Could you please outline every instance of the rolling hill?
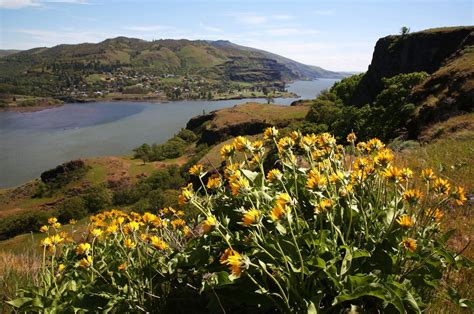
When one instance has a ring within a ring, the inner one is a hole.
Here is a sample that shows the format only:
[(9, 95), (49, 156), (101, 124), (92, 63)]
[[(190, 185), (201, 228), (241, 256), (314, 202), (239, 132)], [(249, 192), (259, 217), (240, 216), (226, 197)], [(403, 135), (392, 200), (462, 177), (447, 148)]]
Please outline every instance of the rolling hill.
[(264, 51), (237, 45), (227, 41), (179, 40), (164, 40), (148, 41), (132, 38), (119, 37), (96, 43), (87, 43), (71, 45), (60, 45), (50, 48), (42, 47), (19, 52), (0, 58), (0, 93), (11, 93), (50, 96), (57, 94), (58, 86), (64, 90), (85, 81), (84, 77), (99, 73), (124, 73), (129, 76), (141, 75), (162, 76), (192, 76), (213, 80), (243, 82), (264, 82), (287, 81), (300, 79), (335, 78), (346, 76), (341, 73), (328, 71), (319, 67), (305, 65), (281, 56)]

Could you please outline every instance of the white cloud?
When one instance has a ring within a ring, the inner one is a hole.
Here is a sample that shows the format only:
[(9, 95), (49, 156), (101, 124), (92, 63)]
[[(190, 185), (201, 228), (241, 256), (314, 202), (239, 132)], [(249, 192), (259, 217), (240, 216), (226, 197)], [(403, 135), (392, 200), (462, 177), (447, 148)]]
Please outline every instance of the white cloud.
[(265, 24), (268, 20), (267, 16), (259, 15), (257, 15), (253, 13), (230, 13), (229, 16), (233, 17), (237, 22), (242, 24), (249, 25), (258, 25)]
[(273, 15), (272, 18), (276, 20), (283, 21), (293, 20), (295, 17), (291, 15), (288, 15), (282, 14), (280, 15)]
[(62, 4), (60, 3), (67, 4), (89, 4), (89, 2), (85, 0), (0, 0), (0, 8), (9, 9), (18, 9), (28, 7), (40, 7), (45, 5), (46, 4), (51, 3)]
[(0, 0), (0, 8), (11, 9), (16, 9), (24, 7), (35, 6), (40, 6), (40, 4), (32, 0)]
[(200, 27), (209, 32), (218, 33), (222, 33), (223, 31), (222, 29), (206, 25), (205, 24), (201, 22), (200, 25)]
[(135, 26), (128, 26), (121, 28), (128, 31), (141, 32), (153, 32), (167, 30), (171, 29), (170, 27), (159, 25), (139, 25)]
[(93, 31), (76, 31), (71, 29), (58, 31), (54, 31), (33, 29), (18, 29), (13, 31), (19, 34), (29, 35), (28, 43), (23, 43), (19, 49), (27, 49), (42, 46), (51, 47), (60, 44), (73, 44), (89, 42), (98, 42), (111, 37), (115, 37), (116, 35), (110, 33)]

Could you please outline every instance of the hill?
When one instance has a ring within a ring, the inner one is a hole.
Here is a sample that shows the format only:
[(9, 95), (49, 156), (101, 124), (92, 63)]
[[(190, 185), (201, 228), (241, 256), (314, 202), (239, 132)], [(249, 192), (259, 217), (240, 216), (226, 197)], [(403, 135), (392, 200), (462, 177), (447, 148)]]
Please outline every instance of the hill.
[(173, 92), (178, 87), (183, 91), (191, 89), (189, 79), (194, 79), (203, 84), (202, 80), (254, 83), (261, 82), (286, 82), (299, 79), (312, 79), (332, 77), (342, 77), (346, 74), (328, 71), (318, 67), (305, 65), (289, 59), (264, 51), (237, 45), (227, 41), (179, 40), (165, 40), (147, 41), (133, 38), (117, 37), (94, 44), (90, 43), (71, 45), (60, 45), (50, 48), (42, 47), (19, 52), (0, 59), (0, 93), (18, 94), (42, 96), (70, 96), (100, 91), (101, 94), (113, 90), (130, 93), (139, 93), (146, 89), (150, 91), (164, 90), (164, 83), (172, 83)]
[(0, 58), (10, 55), (14, 54), (20, 51), (21, 50), (7, 49), (0, 49)]

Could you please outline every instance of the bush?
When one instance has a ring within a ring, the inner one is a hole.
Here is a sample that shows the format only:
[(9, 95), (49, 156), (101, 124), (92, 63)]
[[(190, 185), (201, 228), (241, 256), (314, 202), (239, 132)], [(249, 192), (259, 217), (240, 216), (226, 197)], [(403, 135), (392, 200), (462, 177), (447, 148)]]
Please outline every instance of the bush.
[(100, 185), (98, 186), (92, 187), (88, 189), (83, 197), (84, 203), (87, 209), (91, 212), (95, 212), (101, 209), (108, 208), (112, 203), (112, 193), (104, 186)]
[[(438, 286), (445, 270), (470, 263), (448, 249), (446, 243), (453, 231), (441, 234), (440, 225), (452, 204), (462, 204), (466, 199), (462, 187), (451, 187), (447, 180), (435, 176), (430, 169), (424, 169), (417, 181), (411, 169), (399, 169), (393, 166), (393, 153), (376, 139), (356, 144), (353, 133), (348, 138), (350, 145), (344, 150), (329, 133), (303, 136), (297, 132), (278, 139), (276, 130), (268, 129), (265, 133), (267, 142), (275, 145), (281, 170), (263, 168), (265, 149), (262, 142), (251, 142), (239, 136), (231, 146), (226, 146), (220, 151), (228, 164), (224, 172), (207, 178), (202, 165), (195, 165), (189, 171), (202, 185), (198, 188), (190, 184), (182, 189), (179, 198), (180, 204), (194, 207), (201, 214), (186, 218), (184, 212), (166, 207), (157, 213), (129, 214), (118, 211), (105, 212), (92, 217), (88, 233), (80, 244), (69, 242), (67, 236), (54, 228), (48, 227), (48, 237), (42, 241), (45, 256), (40, 286), (21, 290), (18, 299), (8, 302), (21, 311), (83, 311), (94, 310), (124, 312), (136, 310), (163, 312), (172, 308), (174, 312), (307, 313), (329, 312), (338, 313), (353, 311), (367, 313), (390, 312), (421, 312), (430, 300), (431, 291)], [(243, 152), (253, 159), (235, 163), (235, 152)]]
[(70, 221), (71, 219), (78, 220), (83, 218), (87, 216), (89, 212), (86, 206), (84, 199), (78, 196), (76, 196), (65, 200), (61, 205), (58, 211), (58, 217), (59, 221), (66, 222)]

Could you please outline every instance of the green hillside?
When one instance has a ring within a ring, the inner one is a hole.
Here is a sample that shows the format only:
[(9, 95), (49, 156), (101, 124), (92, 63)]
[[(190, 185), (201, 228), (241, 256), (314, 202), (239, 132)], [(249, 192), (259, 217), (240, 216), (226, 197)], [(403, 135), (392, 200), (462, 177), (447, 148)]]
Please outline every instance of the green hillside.
[[(257, 82), (278, 82), (299, 79), (314, 79), (324, 77), (342, 77), (339, 73), (328, 71), (318, 67), (308, 66), (280, 56), (259, 50), (241, 46), (225, 41), (216, 41), (164, 40), (148, 41), (132, 38), (118, 37), (95, 44), (87, 43), (72, 45), (60, 45), (50, 48), (36, 48), (0, 58), (0, 93), (46, 96), (69, 96), (73, 90), (82, 93), (88, 92), (84, 86), (91, 83), (86, 78), (96, 74), (103, 74), (103, 84), (94, 84), (94, 90), (115, 89), (141, 84), (145, 85), (165, 79), (172, 79), (176, 77), (193, 77), (197, 79), (256, 83)], [(180, 88), (186, 89), (186, 85), (181, 83)], [(129, 82), (130, 79), (138, 79), (134, 82)]]

